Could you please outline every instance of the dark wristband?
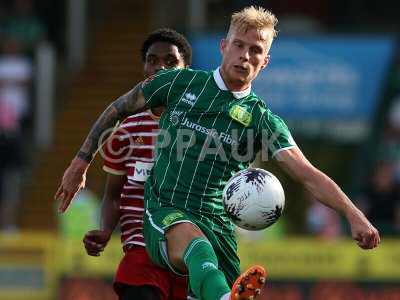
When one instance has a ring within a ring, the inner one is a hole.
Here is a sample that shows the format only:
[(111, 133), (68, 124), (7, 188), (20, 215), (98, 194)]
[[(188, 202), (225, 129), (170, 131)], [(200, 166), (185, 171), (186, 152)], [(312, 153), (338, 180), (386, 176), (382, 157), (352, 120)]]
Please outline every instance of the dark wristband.
[(93, 158), (93, 155), (89, 153), (86, 153), (82, 151), (78, 151), (77, 155), (75, 156), (85, 161), (89, 164), (90, 164)]

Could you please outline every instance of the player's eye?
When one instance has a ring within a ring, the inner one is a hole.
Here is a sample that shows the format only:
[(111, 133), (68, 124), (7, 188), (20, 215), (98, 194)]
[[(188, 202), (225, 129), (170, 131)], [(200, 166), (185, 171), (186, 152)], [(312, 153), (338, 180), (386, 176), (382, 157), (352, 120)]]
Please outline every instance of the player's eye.
[(262, 49), (259, 47), (250, 47), (250, 52), (254, 54), (260, 54), (262, 53)]
[(234, 41), (234, 43), (233, 43), (236, 47), (241, 48), (243, 48), (243, 44), (239, 41)]

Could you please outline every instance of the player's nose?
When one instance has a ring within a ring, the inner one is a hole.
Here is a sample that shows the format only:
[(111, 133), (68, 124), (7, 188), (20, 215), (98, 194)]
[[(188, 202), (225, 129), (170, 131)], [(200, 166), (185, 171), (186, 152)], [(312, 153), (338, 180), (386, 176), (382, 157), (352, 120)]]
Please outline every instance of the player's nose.
[(248, 61), (250, 57), (249, 50), (250, 49), (243, 49), (243, 51), (241, 53), (240, 58), (245, 61)]

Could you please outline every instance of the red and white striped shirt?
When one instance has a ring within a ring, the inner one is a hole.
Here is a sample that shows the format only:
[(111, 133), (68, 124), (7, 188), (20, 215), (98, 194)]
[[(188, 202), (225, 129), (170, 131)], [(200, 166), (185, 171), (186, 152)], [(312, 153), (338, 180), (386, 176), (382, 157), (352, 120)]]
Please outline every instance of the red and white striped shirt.
[(121, 192), (120, 213), (121, 241), (125, 250), (131, 245), (136, 245), (145, 246), (142, 230), (143, 226), (144, 200), (144, 184), (149, 174), (154, 162), (154, 153), (156, 137), (159, 131), (158, 122), (158, 118), (149, 111), (145, 111), (131, 116), (123, 121), (108, 140), (103, 147), (103, 152), (104, 164), (103, 169), (107, 172), (114, 175), (126, 175), (126, 181)]

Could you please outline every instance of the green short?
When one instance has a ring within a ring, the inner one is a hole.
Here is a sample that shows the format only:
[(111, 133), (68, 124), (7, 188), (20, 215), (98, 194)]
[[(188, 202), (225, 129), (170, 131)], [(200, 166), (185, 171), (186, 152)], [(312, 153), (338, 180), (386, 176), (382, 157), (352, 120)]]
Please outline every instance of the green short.
[(143, 228), (146, 246), (147, 251), (155, 264), (170, 269), (175, 273), (180, 274), (171, 265), (168, 259), (166, 247), (165, 231), (170, 227), (175, 224), (187, 222), (194, 224), (200, 229), (210, 242), (218, 258), (219, 269), (224, 273), (230, 287), (234, 282), (240, 273), (240, 261), (237, 255), (237, 245), (234, 233), (227, 235), (212, 230), (207, 226), (197, 217), (189, 212), (170, 207), (161, 207), (159, 208), (152, 208), (145, 211), (144, 218), (144, 224)]

